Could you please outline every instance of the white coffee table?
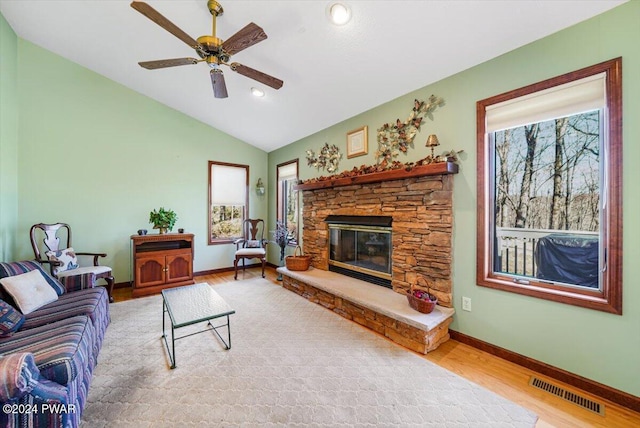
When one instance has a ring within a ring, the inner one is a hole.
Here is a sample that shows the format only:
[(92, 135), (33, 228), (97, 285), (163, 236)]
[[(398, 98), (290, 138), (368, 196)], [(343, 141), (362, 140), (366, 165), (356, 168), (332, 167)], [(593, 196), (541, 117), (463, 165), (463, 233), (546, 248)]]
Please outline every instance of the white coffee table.
[[(206, 283), (197, 284), (162, 290), (163, 304), (163, 337), (171, 363), (171, 369), (176, 368), (175, 341), (183, 338), (208, 331), (214, 331), (228, 351), (231, 347), (231, 339), (229, 315), (234, 314), (235, 310)], [(205, 321), (207, 322), (208, 328), (197, 332), (177, 337), (174, 330)], [(170, 349), (165, 330), (165, 313), (168, 313), (171, 323), (172, 344)], [(226, 316), (226, 324), (215, 326), (211, 325), (211, 320)], [(217, 329), (227, 326), (228, 340), (224, 340)]]

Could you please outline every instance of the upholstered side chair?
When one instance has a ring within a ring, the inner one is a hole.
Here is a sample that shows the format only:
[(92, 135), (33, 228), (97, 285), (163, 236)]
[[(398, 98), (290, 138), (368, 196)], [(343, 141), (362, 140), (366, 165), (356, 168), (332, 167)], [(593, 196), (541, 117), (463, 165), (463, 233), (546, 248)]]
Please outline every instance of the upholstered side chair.
[(265, 227), (264, 220), (260, 219), (248, 219), (243, 222), (243, 237), (234, 241), (236, 248), (234, 263), (234, 279), (237, 279), (238, 269), (238, 263), (241, 259), (244, 272), (246, 259), (260, 259), (262, 266), (262, 277), (265, 278), (266, 247), (268, 240), (264, 239)]
[[(52, 275), (65, 285), (69, 284), (75, 287), (90, 288), (96, 286), (95, 282), (99, 279), (103, 279), (106, 283), (110, 302), (113, 302), (113, 296), (114, 278), (110, 267), (100, 265), (98, 259), (108, 256), (104, 253), (98, 253), (76, 252), (72, 246), (72, 234), (70, 226), (65, 223), (46, 224), (40, 223), (32, 226), (30, 230), (30, 239), (36, 261), (42, 264), (49, 264)], [(93, 258), (91, 266), (88, 261), (86, 266), (80, 265), (78, 256), (85, 256)]]

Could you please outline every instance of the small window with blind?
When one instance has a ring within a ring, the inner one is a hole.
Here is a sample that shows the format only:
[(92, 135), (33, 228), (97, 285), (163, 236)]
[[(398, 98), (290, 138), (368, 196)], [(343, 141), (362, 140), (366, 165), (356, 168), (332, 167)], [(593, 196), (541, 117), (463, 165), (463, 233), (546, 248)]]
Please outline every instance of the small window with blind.
[(298, 227), (299, 219), (299, 214), (298, 193), (294, 188), (298, 181), (298, 159), (277, 165), (277, 220), (281, 222), (286, 226), (290, 236), (290, 244), (297, 246), (299, 229)]
[(248, 211), (248, 198), (249, 166), (209, 161), (209, 203), (208, 207), (209, 231), (209, 244), (215, 244), (228, 243), (242, 236), (242, 225)]
[(619, 314), (622, 310), (621, 259), (621, 209), (621, 59), (597, 65), (478, 102), (478, 248), (477, 281), (479, 285)]

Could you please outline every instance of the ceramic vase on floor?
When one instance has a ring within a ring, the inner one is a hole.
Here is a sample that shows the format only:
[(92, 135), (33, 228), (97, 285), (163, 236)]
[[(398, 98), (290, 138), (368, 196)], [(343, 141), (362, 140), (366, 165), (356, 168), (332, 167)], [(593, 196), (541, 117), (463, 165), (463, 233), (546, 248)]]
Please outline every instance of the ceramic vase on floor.
[[(285, 248), (287, 247), (281, 247), (280, 256), (280, 261), (279, 266), (282, 267), (286, 264), (284, 262), (285, 254)], [(279, 281), (282, 281), (283, 279), (282, 274), (278, 272), (278, 275), (276, 279)]]

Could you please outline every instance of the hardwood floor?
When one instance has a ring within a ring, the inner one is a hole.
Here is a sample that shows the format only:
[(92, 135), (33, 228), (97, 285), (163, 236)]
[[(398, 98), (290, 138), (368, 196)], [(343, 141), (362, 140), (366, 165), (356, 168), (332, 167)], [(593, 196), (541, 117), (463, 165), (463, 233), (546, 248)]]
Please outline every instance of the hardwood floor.
[[(548, 378), (530, 370), (454, 340), (449, 340), (434, 351), (422, 357), (535, 412), (539, 417), (536, 428), (563, 427), (608, 427), (623, 428), (640, 426), (640, 414), (577, 389), (561, 382)], [(529, 380), (532, 375), (587, 397), (605, 405), (605, 416), (596, 414), (544, 391), (529, 386)], [(215, 284), (234, 281), (232, 271), (217, 274), (205, 275), (196, 277), (196, 282), (205, 282)], [(260, 268), (253, 268), (238, 272), (238, 280), (260, 277)], [(115, 302), (132, 299), (130, 288), (114, 289)], [(281, 284), (276, 279), (277, 274), (273, 268), (266, 268), (267, 279), (276, 284)]]

